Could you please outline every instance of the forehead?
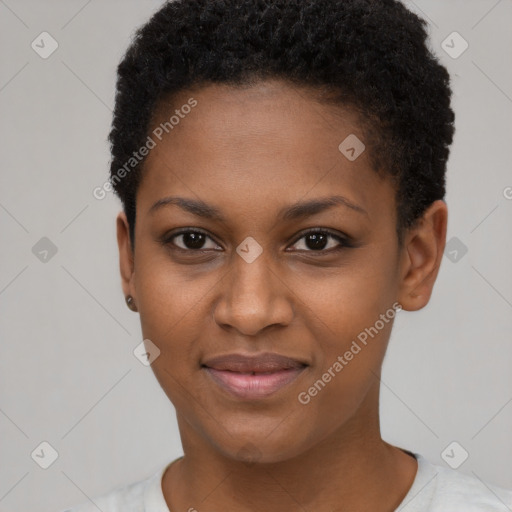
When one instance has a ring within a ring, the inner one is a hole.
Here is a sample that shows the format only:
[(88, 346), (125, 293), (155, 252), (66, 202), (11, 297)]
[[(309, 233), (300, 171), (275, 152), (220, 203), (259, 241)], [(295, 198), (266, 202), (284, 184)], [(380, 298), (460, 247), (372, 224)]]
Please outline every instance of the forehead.
[[(339, 147), (346, 140), (364, 144), (364, 134), (355, 113), (348, 108), (343, 109), (318, 102), (318, 91), (307, 88), (299, 88), (276, 79), (248, 87), (235, 87), (222, 84), (213, 84), (192, 90), (182, 91), (170, 101), (164, 101), (158, 106), (150, 126), (150, 134), (157, 144), (147, 157), (143, 179), (139, 190), (142, 210), (151, 208), (150, 202), (160, 199), (165, 193), (185, 195), (215, 202), (221, 201), (227, 207), (243, 196), (246, 200), (237, 206), (250, 208), (249, 202), (281, 205), (302, 198), (311, 198), (339, 192), (355, 203), (380, 208), (394, 196), (388, 180), (383, 180), (371, 167), (369, 155), (366, 149), (353, 161)], [(183, 107), (195, 103), (194, 108)], [(161, 141), (155, 134), (161, 134)]]

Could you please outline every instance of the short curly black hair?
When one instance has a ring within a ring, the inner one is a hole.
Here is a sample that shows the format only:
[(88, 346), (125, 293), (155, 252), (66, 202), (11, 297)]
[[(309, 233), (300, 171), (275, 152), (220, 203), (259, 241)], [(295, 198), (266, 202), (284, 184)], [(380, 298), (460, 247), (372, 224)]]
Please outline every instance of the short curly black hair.
[(213, 83), (246, 87), (268, 78), (285, 79), (293, 86), (305, 86), (332, 91), (329, 104), (352, 108), (357, 111), (374, 171), (392, 177), (396, 192), (398, 243), (402, 243), (404, 229), (411, 227), (433, 201), (444, 198), (446, 164), (454, 131), (454, 113), (450, 106), (451, 92), (449, 75), (428, 47), (425, 21), (396, 0), (175, 0), (165, 3), (137, 33), (118, 67), (117, 88), (112, 126), (109, 138), (112, 156), (109, 181), (121, 200), (128, 220), (133, 248), (137, 189), (145, 160), (140, 158), (120, 179), (120, 170), (146, 142), (151, 120), (162, 100), (167, 100), (180, 91)]

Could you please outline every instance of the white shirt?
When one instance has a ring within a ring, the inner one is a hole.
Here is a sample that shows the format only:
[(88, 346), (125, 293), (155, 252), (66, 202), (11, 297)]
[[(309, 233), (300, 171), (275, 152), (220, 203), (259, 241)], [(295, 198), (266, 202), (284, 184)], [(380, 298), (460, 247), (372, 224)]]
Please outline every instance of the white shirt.
[[(418, 470), (412, 486), (395, 512), (512, 512), (512, 490), (507, 490), (484, 483), (479, 479), (454, 470), (432, 464), (419, 454), (413, 453), (418, 462)], [(170, 512), (165, 501), (161, 485), (163, 474), (172, 461), (145, 480), (117, 488), (95, 499), (95, 503), (89, 502), (61, 512), (98, 512), (98, 508), (103, 512)]]

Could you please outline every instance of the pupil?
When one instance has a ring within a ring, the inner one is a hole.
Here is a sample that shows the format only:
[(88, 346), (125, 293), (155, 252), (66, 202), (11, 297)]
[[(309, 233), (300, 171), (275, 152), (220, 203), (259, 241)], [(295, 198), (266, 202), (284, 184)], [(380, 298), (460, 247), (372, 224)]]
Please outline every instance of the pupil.
[(201, 233), (187, 233), (183, 234), (183, 239), (185, 244), (188, 248), (199, 249), (201, 248), (204, 242), (204, 235)]
[[(326, 245), (327, 236), (324, 234), (311, 234), (306, 237), (306, 245), (307, 245), (309, 249), (323, 249)], [(308, 243), (311, 242), (313, 243)]]

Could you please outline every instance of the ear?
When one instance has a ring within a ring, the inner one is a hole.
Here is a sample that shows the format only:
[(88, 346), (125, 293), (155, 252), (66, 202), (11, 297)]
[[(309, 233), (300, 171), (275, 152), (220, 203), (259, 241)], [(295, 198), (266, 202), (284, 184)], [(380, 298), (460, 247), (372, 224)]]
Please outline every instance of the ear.
[(117, 239), (119, 251), (119, 261), (123, 292), (125, 296), (131, 295), (136, 303), (136, 296), (134, 282), (134, 260), (133, 253), (131, 248), (129, 226), (127, 218), (123, 210), (118, 215), (116, 220), (117, 232)]
[(414, 226), (408, 230), (404, 240), (403, 252), (401, 258), (401, 281), (398, 300), (404, 310), (415, 311), (424, 307), (429, 301), (441, 263), (446, 243), (446, 237), (448, 213), (446, 203), (442, 200), (437, 200), (432, 203)]

